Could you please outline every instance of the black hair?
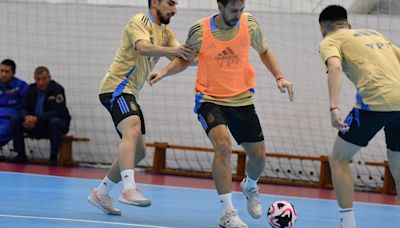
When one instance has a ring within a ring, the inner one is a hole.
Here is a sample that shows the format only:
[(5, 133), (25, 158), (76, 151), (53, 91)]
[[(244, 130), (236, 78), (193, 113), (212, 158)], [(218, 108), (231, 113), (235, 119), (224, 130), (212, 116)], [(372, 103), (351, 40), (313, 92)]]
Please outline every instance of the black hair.
[[(224, 7), (231, 1), (233, 0), (217, 0), (217, 3), (221, 3)], [(245, 0), (240, 0), (243, 1)]]
[(348, 21), (347, 20), (347, 12), (345, 8), (339, 5), (329, 5), (323, 10), (322, 11), (319, 16), (319, 23), (326, 22)]
[(10, 66), (11, 68), (14, 73), (16, 72), (16, 65), (14, 61), (10, 59), (6, 59), (2, 61), (1, 64), (3, 65)]
[(50, 75), (50, 73), (47, 67), (43, 66), (40, 66), (36, 68), (34, 72), (34, 76), (41, 74), (44, 72), (47, 72), (48, 75)]
[[(148, 0), (148, 8), (150, 9), (151, 8), (151, 4), (152, 0)], [(160, 2), (162, 0), (157, 0)]]

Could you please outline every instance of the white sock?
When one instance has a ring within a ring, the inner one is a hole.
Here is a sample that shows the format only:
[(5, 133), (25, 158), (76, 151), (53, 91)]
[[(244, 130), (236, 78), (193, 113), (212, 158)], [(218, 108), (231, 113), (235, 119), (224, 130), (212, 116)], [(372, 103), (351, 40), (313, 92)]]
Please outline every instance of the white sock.
[(224, 214), (225, 211), (232, 210), (234, 209), (232, 201), (232, 193), (229, 193), (220, 195), (219, 196), (222, 207), (222, 213)]
[(102, 195), (109, 195), (110, 190), (117, 184), (113, 182), (106, 176), (102, 181), (98, 187), (96, 188), (97, 194), (97, 195), (101, 196)]
[(344, 228), (355, 228), (356, 226), (354, 213), (353, 208), (347, 208), (343, 209), (341, 208), (339, 212), (340, 212), (341, 218), (341, 223), (343, 227)]
[(257, 180), (254, 180), (248, 177), (246, 177), (245, 186), (247, 189), (252, 189), (257, 187), (258, 178)]
[(121, 176), (123, 184), (123, 189), (124, 191), (129, 190), (136, 188), (136, 184), (134, 178), (134, 170), (132, 169), (128, 169), (121, 171)]

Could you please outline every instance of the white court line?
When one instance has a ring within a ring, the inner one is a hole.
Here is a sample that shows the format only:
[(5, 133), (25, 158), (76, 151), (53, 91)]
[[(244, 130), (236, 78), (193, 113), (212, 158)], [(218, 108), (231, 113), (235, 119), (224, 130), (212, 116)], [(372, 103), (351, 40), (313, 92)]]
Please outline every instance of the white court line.
[(99, 221), (93, 220), (73, 219), (67, 218), (47, 217), (30, 216), (18, 215), (14, 215), (0, 214), (0, 217), (15, 218), (29, 219), (48, 220), (64, 221), (75, 222), (89, 223), (102, 224), (114, 225), (125, 226), (137, 227), (154, 228), (174, 228), (172, 227), (159, 226), (149, 225), (140, 224), (124, 223), (115, 222)]

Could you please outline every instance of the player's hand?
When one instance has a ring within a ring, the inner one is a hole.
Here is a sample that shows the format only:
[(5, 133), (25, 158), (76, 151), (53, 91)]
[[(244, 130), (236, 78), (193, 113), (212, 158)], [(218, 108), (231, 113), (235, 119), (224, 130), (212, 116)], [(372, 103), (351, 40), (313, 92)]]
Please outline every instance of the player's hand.
[(190, 55), (187, 57), (187, 61), (191, 63), (192, 64), (196, 63), (194, 64), (197, 65), (197, 52), (193, 50), (192, 50)]
[(190, 61), (194, 59), (194, 55), (193, 50), (188, 44), (184, 44), (184, 45), (179, 46), (172, 49), (172, 51), (171, 55), (181, 58), (187, 61)]
[(30, 115), (26, 116), (24, 121), (23, 126), (27, 129), (31, 129), (35, 127), (37, 122), (37, 117), (35, 116)]
[(154, 85), (157, 82), (162, 79), (165, 75), (166, 74), (164, 74), (160, 71), (156, 71), (154, 72), (150, 72), (147, 78), (147, 81), (150, 86)]
[(290, 101), (293, 101), (294, 99), (294, 92), (292, 83), (285, 79), (285, 78), (281, 78), (283, 79), (277, 80), (277, 86), (279, 90), (283, 93), (287, 92), (286, 91), (287, 89), (289, 97)]
[(349, 131), (350, 127), (344, 123), (343, 119), (341, 118), (341, 114), (339, 109), (335, 108), (337, 109), (332, 110), (330, 114), (331, 116), (331, 124), (332, 126), (340, 131), (345, 132)]

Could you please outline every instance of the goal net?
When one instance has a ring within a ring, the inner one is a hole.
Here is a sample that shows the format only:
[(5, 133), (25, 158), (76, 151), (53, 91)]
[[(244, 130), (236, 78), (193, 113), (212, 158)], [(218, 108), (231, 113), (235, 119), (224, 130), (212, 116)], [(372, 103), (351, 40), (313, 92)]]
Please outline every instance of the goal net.
[[(89, 142), (74, 143), (74, 160), (85, 163), (98, 164), (109, 164), (116, 158), (119, 140), (108, 112), (101, 105), (98, 98), (98, 90), (100, 82), (111, 63), (126, 22), (137, 12), (147, 12), (147, 0), (2, 0), (0, 4), (0, 59), (11, 58), (17, 62), (17, 76), (29, 82), (33, 83), (33, 70), (40, 65), (48, 66), (54, 80), (63, 85), (66, 91), (66, 101), (73, 118), (69, 134), (91, 138)], [(330, 3), (342, 4), (350, 9), (349, 18), (354, 28), (370, 28), (378, 30), (394, 43), (400, 45), (400, 32), (399, 3), (395, 1), (361, 0), (346, 1), (342, 0), (254, 0), (246, 2), (246, 9), (258, 20), (276, 56), (286, 78), (294, 84), (296, 102), (290, 103), (287, 94), (280, 93), (273, 78), (260, 61), (255, 51), (251, 50), (251, 61), (257, 73), (257, 84), (254, 103), (264, 131), (267, 152), (312, 156), (329, 155), (336, 132), (330, 125), (328, 105), (327, 78), (318, 53), (318, 46), (321, 39), (318, 22), (318, 13)], [(139, 101), (146, 120), (147, 142), (166, 142), (178, 145), (212, 147), (193, 112), (194, 102), (193, 89), (197, 68), (191, 67), (179, 75), (167, 78), (153, 87), (145, 85)], [(383, 135), (381, 131), (370, 144), (355, 157), (352, 167), (358, 188), (372, 188), (382, 184), (383, 168), (366, 166), (365, 161), (385, 161), (386, 149)], [(265, 177), (312, 181), (317, 181), (319, 174), (319, 162), (271, 158), (267, 158)], [(216, 0), (179, 0), (178, 13), (171, 21), (179, 41), (183, 42), (192, 23), (201, 18), (217, 13)], [(167, 154), (167, 167), (203, 171), (210, 171), (213, 154), (174, 150)], [(349, 81), (345, 80), (340, 100), (343, 116), (349, 112), (355, 101), (355, 88)], [(48, 158), (49, 144), (46, 140), (38, 142), (27, 140), (27, 147), (31, 148), (28, 157)], [(140, 166), (152, 166), (153, 151), (149, 148), (147, 157)], [(1, 152), (3, 156), (13, 156), (10, 142)], [(169, 62), (161, 59), (156, 68), (164, 66)], [(233, 156), (232, 170), (236, 163)], [(241, 148), (234, 143), (234, 149)]]

